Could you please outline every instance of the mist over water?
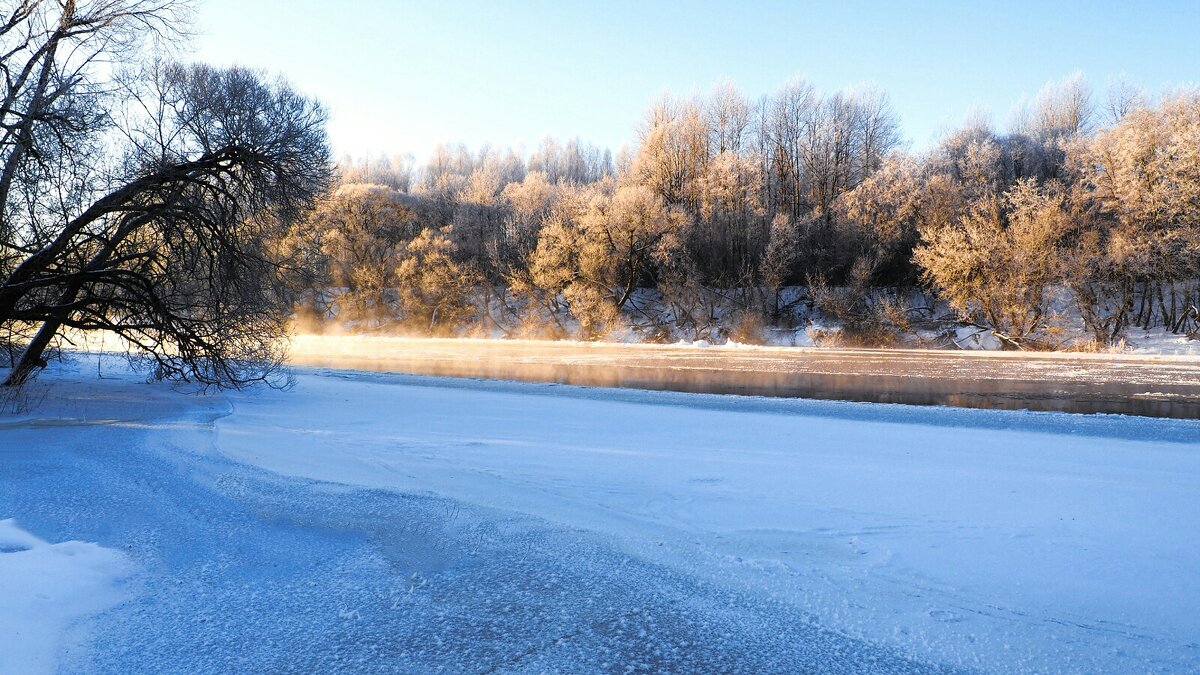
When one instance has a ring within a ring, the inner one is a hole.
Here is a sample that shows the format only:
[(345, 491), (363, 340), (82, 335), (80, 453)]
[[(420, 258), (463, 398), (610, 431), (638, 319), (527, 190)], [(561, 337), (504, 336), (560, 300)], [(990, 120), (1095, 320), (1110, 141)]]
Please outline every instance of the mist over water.
[(1112, 413), (1157, 417), (1200, 418), (1200, 371), (1194, 359), (1091, 354), (1047, 355), (921, 351), (719, 347), (508, 340), (437, 339), (399, 337), (298, 335), (293, 344), (290, 362), (298, 365), (437, 376), (560, 383), (573, 385), (759, 396), (1086, 413)]

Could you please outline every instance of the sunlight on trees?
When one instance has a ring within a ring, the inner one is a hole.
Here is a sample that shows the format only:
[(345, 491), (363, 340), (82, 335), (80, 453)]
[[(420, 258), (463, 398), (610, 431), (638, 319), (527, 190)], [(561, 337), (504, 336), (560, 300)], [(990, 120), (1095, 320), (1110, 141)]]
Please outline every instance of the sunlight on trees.
[[(412, 167), (399, 157), (356, 162), (342, 168), (346, 185), (370, 175), (400, 208), (387, 224), (370, 225), (375, 260), (353, 259), (330, 247), (356, 231), (324, 234), (326, 263), (333, 269), (368, 268), (358, 281), (346, 270), (325, 280), (340, 291), (336, 316), (360, 321), (376, 307), (372, 326), (399, 320), (394, 257), (423, 232), (437, 231), (453, 245), (445, 255), (475, 281), (476, 312), (439, 313), (423, 331), (499, 330), (506, 334), (597, 338), (632, 325), (650, 340), (679, 335), (693, 339), (737, 332), (753, 342), (753, 333), (798, 321), (799, 312), (816, 312), (842, 326), (841, 340), (857, 344), (898, 344), (914, 330), (914, 322), (947, 331), (936, 307), (953, 309), (952, 324), (987, 329), (1008, 348), (1049, 348), (1086, 338), (1105, 345), (1120, 341), (1128, 327), (1161, 325), (1179, 333), (1197, 329), (1197, 238), (1196, 96), (1180, 95), (1154, 103), (1145, 93), (1121, 81), (1099, 96), (1079, 72), (1047, 86), (1017, 109), (1007, 133), (975, 114), (926, 152), (913, 155), (899, 146), (899, 123), (884, 93), (865, 87), (826, 95), (800, 79), (755, 102), (729, 82), (718, 83), (708, 95), (687, 99), (666, 96), (649, 107), (638, 129), (639, 144), (616, 158), (582, 142), (547, 139), (525, 161), (510, 151), (442, 146), (424, 167)], [(312, 222), (328, 221), (319, 208)]]
[(177, 65), (161, 57), (159, 43), (187, 26), (187, 6), (166, 0), (115, 0), (101, 3), (20, 3), (0, 35), (9, 53), (0, 135), (0, 327), (18, 383), (36, 369), (65, 329), (119, 333), (164, 376), (235, 385), (268, 377), (278, 369), (289, 320), (307, 329), (396, 330), (439, 335), (471, 333), (598, 339), (632, 330), (647, 340), (731, 338), (754, 342), (770, 330), (792, 331), (814, 319), (836, 324), (844, 344), (905, 344), (916, 331), (944, 336), (965, 325), (992, 332), (1007, 348), (1055, 348), (1083, 343), (1114, 344), (1133, 326), (1195, 334), (1200, 325), (1200, 98), (1188, 90), (1157, 98), (1121, 80), (1098, 95), (1080, 72), (1050, 84), (1017, 108), (1006, 132), (974, 114), (925, 153), (911, 153), (901, 145), (900, 123), (885, 93), (865, 86), (826, 94), (799, 78), (756, 100), (726, 80), (695, 98), (663, 97), (647, 110), (636, 130), (639, 143), (616, 154), (575, 139), (545, 139), (531, 152), (442, 144), (421, 166), (402, 154), (341, 161), (333, 191), (322, 108), (284, 83), (247, 70)]

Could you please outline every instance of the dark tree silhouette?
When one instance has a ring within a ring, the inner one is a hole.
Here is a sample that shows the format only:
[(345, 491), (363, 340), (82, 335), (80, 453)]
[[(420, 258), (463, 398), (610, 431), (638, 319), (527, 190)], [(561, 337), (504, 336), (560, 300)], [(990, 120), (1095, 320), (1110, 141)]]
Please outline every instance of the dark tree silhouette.
[[(322, 108), (281, 81), (268, 81), (255, 71), (153, 62), (99, 83), (88, 65), (108, 49), (134, 43), (139, 32), (169, 30), (175, 8), (168, 4), (109, 0), (79, 7), (74, 3), (24, 3), (7, 20), (51, 46), (27, 49), (31, 72), (40, 69), (48, 85), (12, 94), (4, 118), (25, 128), (7, 137), (4, 146), (4, 223), (0, 231), (0, 326), (27, 342), (5, 383), (19, 386), (44, 362), (43, 353), (62, 329), (111, 331), (124, 339), (135, 353), (153, 361), (160, 376), (231, 387), (269, 378), (278, 371), (290, 305), (286, 292), (287, 266), (272, 247), (327, 189), (332, 173)], [(54, 55), (70, 40), (72, 57), (58, 61)], [(78, 33), (75, 24), (100, 27)]]

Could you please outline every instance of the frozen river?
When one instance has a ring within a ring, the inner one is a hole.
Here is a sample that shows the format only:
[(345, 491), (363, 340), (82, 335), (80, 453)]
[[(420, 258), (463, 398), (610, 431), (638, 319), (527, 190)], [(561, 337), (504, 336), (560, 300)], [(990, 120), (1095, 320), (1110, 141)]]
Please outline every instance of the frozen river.
[(0, 672), (237, 672), (688, 673), (1195, 672), (1200, 661), (1200, 421), (902, 406), (573, 387), (300, 367), (293, 389), (193, 395), (82, 358), (73, 366), (56, 366), (34, 384), (22, 409), (0, 418)]

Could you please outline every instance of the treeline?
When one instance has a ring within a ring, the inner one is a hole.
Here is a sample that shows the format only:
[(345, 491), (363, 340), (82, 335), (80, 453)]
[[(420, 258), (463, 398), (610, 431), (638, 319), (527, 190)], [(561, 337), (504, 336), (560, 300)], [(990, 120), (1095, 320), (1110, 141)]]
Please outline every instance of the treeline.
[[(742, 337), (765, 325), (789, 327), (815, 312), (838, 324), (852, 341), (877, 345), (896, 342), (922, 320), (979, 326), (1012, 348), (1059, 347), (1082, 336), (1102, 345), (1119, 341), (1130, 326), (1163, 326), (1175, 332), (1196, 331), (1200, 268), (1200, 94), (1190, 90), (1153, 99), (1126, 84), (1097, 95), (1079, 75), (1048, 86), (1017, 112), (1005, 133), (976, 116), (919, 155), (903, 147), (898, 119), (884, 93), (868, 88), (823, 94), (801, 79), (754, 103), (726, 82), (702, 98), (661, 100), (644, 115), (636, 146), (616, 155), (581, 142), (546, 141), (527, 158), (510, 151), (442, 147), (423, 167), (401, 158), (342, 163), (342, 184), (286, 242), (308, 274), (299, 306), (310, 319), (442, 334), (467, 331), (594, 338), (634, 324), (649, 339), (736, 331)], [(912, 303), (922, 291), (939, 301)]]

